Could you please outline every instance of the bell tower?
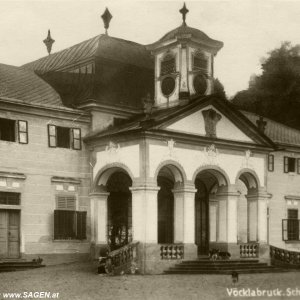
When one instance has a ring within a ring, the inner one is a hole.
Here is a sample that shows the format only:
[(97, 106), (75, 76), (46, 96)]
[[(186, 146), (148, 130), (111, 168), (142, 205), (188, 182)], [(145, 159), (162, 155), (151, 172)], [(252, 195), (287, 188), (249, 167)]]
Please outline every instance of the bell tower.
[(186, 16), (189, 11), (184, 4), (179, 11), (182, 15), (182, 25), (166, 34), (158, 41), (150, 46), (155, 58), (155, 105), (158, 107), (169, 107), (186, 103), (192, 95), (197, 95), (202, 96), (211, 94), (213, 91), (213, 70), (214, 58), (218, 51), (223, 47), (223, 43), (212, 39), (203, 32), (197, 29), (187, 26), (186, 21)]

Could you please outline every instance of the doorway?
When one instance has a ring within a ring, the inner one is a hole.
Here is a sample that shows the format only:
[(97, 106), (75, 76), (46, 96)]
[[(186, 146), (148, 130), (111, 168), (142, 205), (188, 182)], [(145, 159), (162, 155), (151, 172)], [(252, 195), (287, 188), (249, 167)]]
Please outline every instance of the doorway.
[(20, 256), (20, 210), (0, 210), (0, 258), (19, 258)]

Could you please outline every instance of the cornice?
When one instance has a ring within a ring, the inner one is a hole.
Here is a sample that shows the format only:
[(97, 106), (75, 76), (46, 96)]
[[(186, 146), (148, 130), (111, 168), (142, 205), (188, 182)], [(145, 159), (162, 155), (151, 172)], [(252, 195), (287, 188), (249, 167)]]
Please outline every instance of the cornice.
[(78, 109), (73, 109), (65, 107), (58, 107), (43, 105), (29, 104), (17, 99), (8, 98), (4, 97), (0, 97), (1, 110), (11, 112), (23, 114), (33, 115), (41, 117), (49, 117), (57, 119), (68, 120), (75, 121), (81, 123), (90, 123), (91, 121), (90, 115), (86, 112)]

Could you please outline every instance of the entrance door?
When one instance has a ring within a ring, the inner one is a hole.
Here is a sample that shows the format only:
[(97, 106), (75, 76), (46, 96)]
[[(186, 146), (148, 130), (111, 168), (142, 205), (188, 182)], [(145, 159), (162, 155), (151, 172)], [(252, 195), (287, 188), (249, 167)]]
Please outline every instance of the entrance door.
[(20, 233), (19, 235), (20, 229), (20, 212), (16, 210), (0, 210), (0, 258), (19, 258), (20, 252)]
[(195, 196), (195, 242), (198, 247), (198, 255), (204, 255), (208, 254), (209, 248), (209, 223), (208, 212), (209, 214), (208, 205), (208, 197), (206, 191), (203, 189), (198, 189), (198, 190)]

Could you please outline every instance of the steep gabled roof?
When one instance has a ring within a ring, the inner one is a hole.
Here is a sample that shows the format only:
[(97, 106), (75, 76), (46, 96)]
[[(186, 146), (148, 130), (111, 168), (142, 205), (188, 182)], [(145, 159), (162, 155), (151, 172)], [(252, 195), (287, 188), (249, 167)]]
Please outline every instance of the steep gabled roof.
[(33, 70), (40, 74), (43, 74), (51, 71), (64, 70), (99, 57), (137, 66), (144, 68), (153, 69), (154, 67), (153, 60), (149, 51), (143, 45), (129, 41), (104, 35), (99, 35), (75, 45), (68, 48), (44, 57), (32, 62), (26, 64), (22, 66), (23, 68)]
[(38, 76), (32, 71), (9, 65), (0, 64), (0, 98), (8, 98), (14, 100), (20, 100), (26, 103), (31, 104), (54, 106), (63, 107), (63, 104), (59, 95), (51, 86)]
[(147, 131), (156, 132), (169, 132), (165, 128), (167, 124), (169, 124), (183, 118), (192, 113), (211, 104), (215, 106), (219, 110), (227, 117), (241, 130), (254, 140), (259, 145), (271, 148), (275, 148), (275, 144), (265, 135), (259, 131), (257, 127), (247, 118), (227, 101), (218, 99), (218, 97), (212, 95), (195, 99), (186, 105), (169, 108), (155, 111), (148, 119), (145, 115), (138, 116), (122, 125), (109, 128), (105, 130), (101, 130), (92, 132), (85, 137), (85, 141), (90, 141), (94, 139), (116, 135), (123, 134), (127, 132)]
[[(265, 119), (263, 120), (267, 122), (265, 130), (265, 134), (274, 142), (277, 144), (284, 145), (296, 146), (299, 147), (300, 145), (300, 131), (296, 129), (292, 128), (280, 123), (267, 118), (263, 118)], [(252, 123), (256, 125), (256, 121), (259, 119), (259, 115), (249, 112), (241, 110), (241, 111)]]

